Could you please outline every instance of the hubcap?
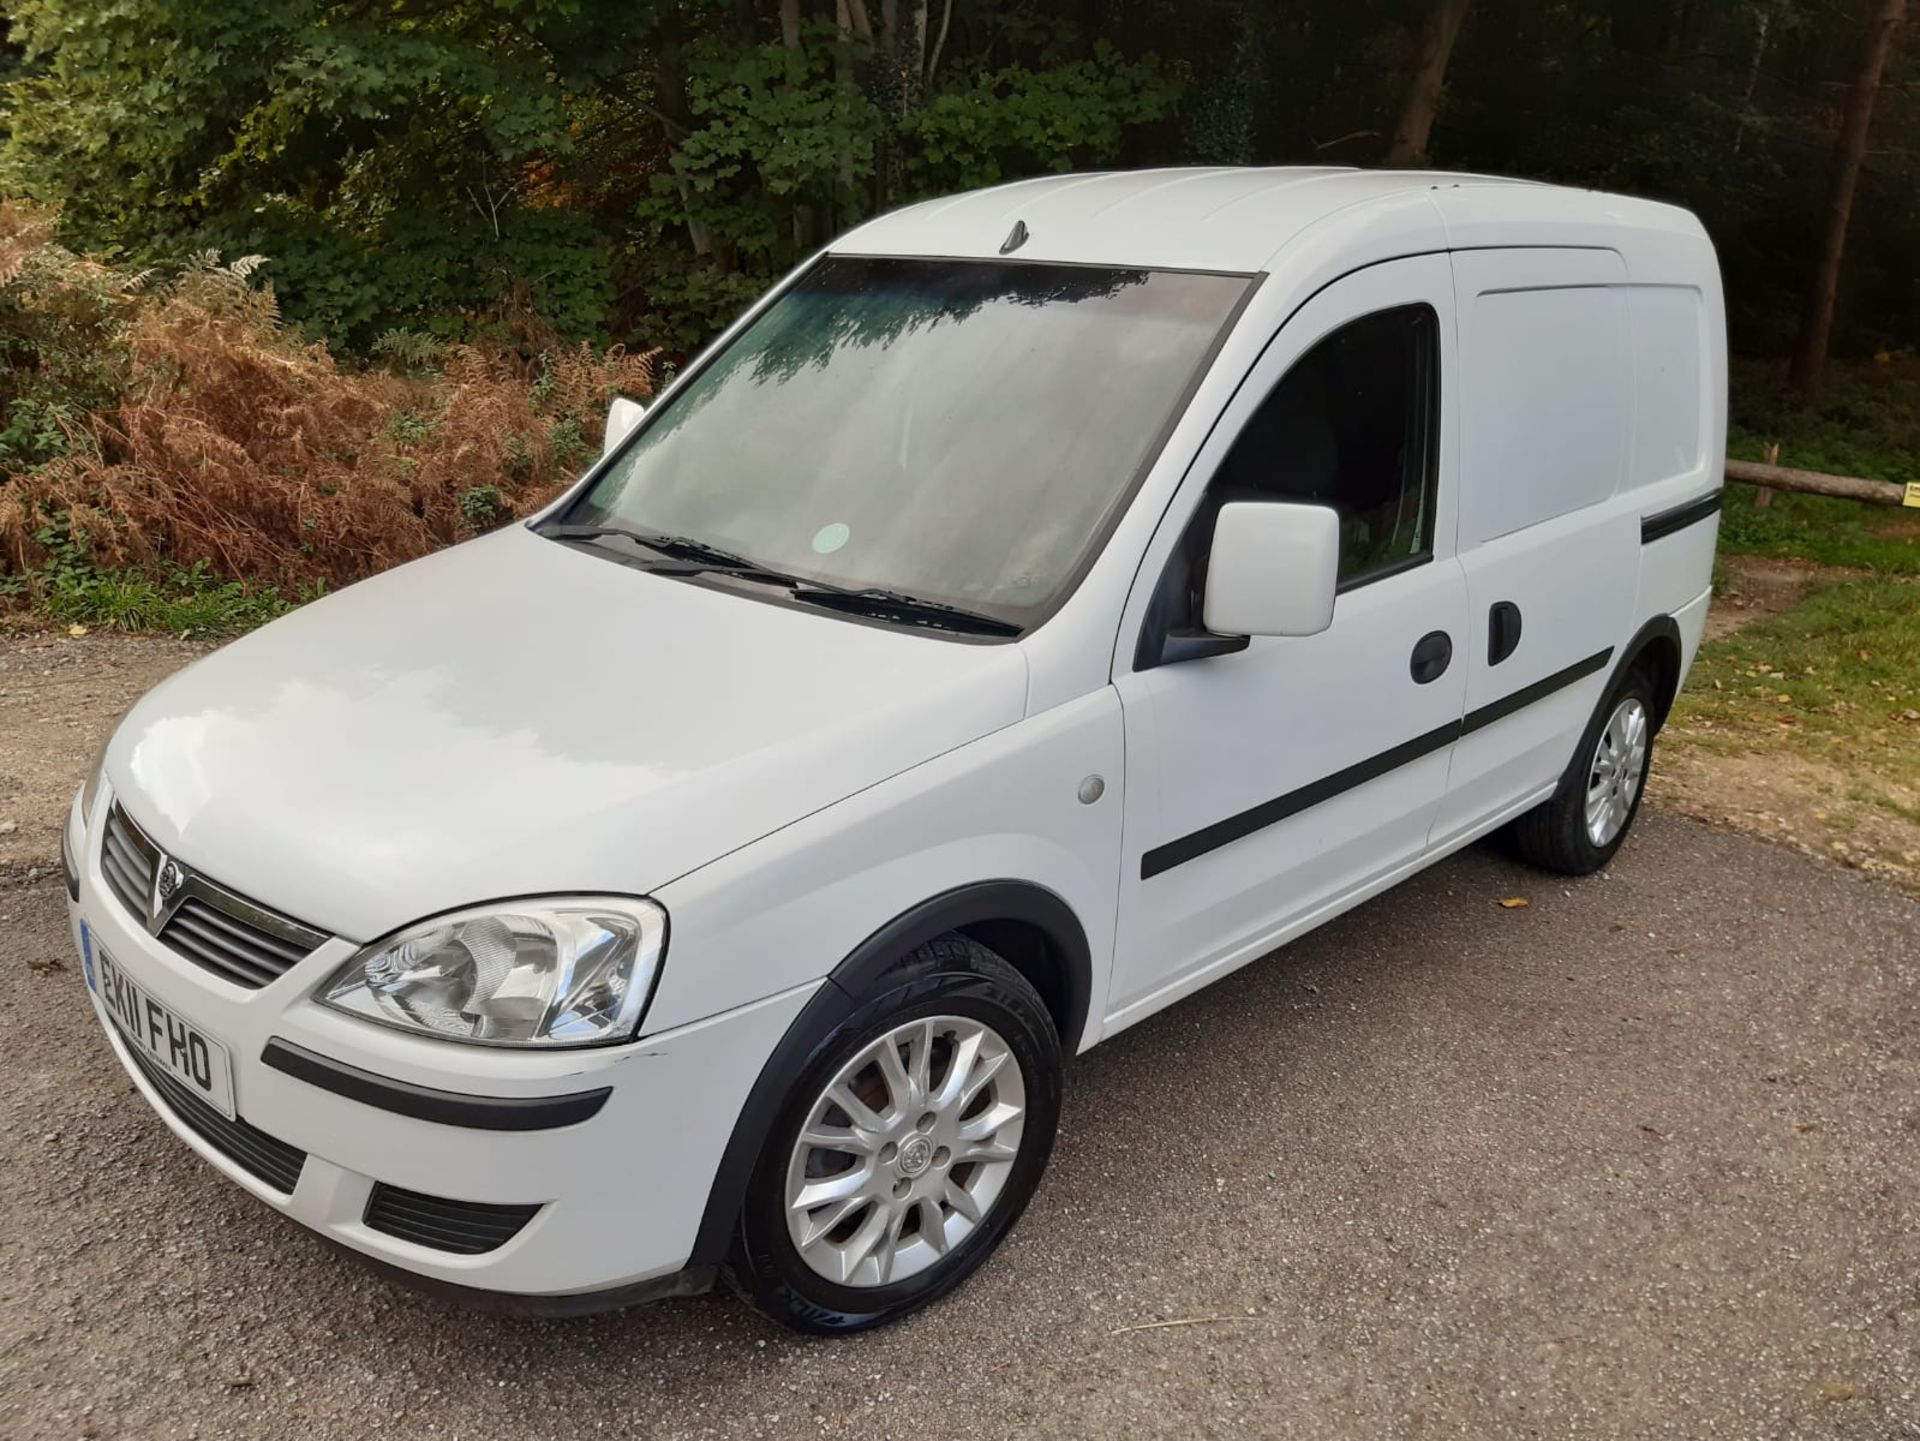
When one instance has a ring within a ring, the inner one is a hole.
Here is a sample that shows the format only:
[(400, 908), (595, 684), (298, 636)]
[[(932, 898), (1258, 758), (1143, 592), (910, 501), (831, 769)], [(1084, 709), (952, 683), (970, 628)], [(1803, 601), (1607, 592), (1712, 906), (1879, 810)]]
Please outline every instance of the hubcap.
[(868, 1045), (844, 1065), (813, 1103), (792, 1154), (787, 1172), (786, 1211), (790, 1236), (800, 1255), (815, 1273), (842, 1285), (868, 1288), (902, 1280), (935, 1264), (977, 1228), (1000, 1197), (1020, 1148), (1026, 1114), (1024, 1080), (1008, 1045), (990, 1027), (968, 1018), (941, 1015), (903, 1023)]
[(1626, 824), (1642, 780), (1648, 749), (1648, 716), (1640, 700), (1629, 696), (1617, 706), (1600, 735), (1590, 768), (1585, 815), (1589, 840), (1597, 847), (1605, 847), (1617, 837)]

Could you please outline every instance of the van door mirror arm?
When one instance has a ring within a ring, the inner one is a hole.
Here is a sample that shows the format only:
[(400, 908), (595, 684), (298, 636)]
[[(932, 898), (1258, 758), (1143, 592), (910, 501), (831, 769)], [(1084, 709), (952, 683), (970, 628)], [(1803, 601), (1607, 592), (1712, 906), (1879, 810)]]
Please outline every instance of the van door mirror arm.
[(1223, 635), (1192, 627), (1175, 627), (1164, 633), (1154, 665), (1169, 665), (1240, 652), (1248, 648), (1251, 639), (1245, 635)]

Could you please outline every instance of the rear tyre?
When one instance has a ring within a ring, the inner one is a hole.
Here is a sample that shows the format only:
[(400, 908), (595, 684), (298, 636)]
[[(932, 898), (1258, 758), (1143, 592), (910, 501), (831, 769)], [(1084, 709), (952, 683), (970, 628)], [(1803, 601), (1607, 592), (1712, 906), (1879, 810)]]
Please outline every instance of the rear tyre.
[(1061, 1095), (1061, 1049), (1051, 1016), (1029, 983), (993, 951), (952, 934), (919, 947), (885, 975), (867, 998), (814, 1049), (768, 1136), (749, 1183), (728, 1272), (736, 1288), (762, 1312), (795, 1330), (847, 1334), (896, 1320), (948, 1293), (982, 1264), (1009, 1231), (1038, 1184), (1052, 1149)]
[(1587, 875), (1605, 866), (1619, 849), (1637, 814), (1650, 761), (1657, 709), (1651, 681), (1635, 669), (1625, 674), (1598, 708), (1553, 796), (1514, 822), (1512, 836), (1522, 858), (1541, 868), (1567, 875)]

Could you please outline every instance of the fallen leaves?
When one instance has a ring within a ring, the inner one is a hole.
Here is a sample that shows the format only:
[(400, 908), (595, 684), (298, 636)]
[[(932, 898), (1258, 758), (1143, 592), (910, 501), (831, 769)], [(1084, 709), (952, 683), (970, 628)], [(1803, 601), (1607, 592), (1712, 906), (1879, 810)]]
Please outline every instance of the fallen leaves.
[(1500, 899), (1496, 902), (1501, 908), (1510, 910), (1530, 907), (1531, 901), (1524, 897), (1515, 896)]

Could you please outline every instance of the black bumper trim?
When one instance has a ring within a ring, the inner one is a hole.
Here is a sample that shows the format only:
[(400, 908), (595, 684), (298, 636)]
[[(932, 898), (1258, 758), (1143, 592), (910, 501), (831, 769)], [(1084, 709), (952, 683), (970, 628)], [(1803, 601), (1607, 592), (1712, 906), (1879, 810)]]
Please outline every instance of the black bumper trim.
[(352, 1247), (329, 1234), (314, 1232), (327, 1245), (389, 1281), (454, 1306), (521, 1318), (576, 1318), (600, 1314), (665, 1299), (701, 1295), (715, 1288), (718, 1266), (692, 1264), (670, 1275), (603, 1290), (578, 1293), (546, 1294), (513, 1293), (463, 1285), (413, 1271)]
[(552, 1129), (585, 1121), (598, 1113), (611, 1093), (611, 1087), (554, 1096), (522, 1097), (489, 1097), (452, 1092), (391, 1079), (322, 1055), (276, 1036), (268, 1040), (261, 1056), (263, 1064), (328, 1091), (379, 1108), (425, 1121), (477, 1129), (519, 1131)]

